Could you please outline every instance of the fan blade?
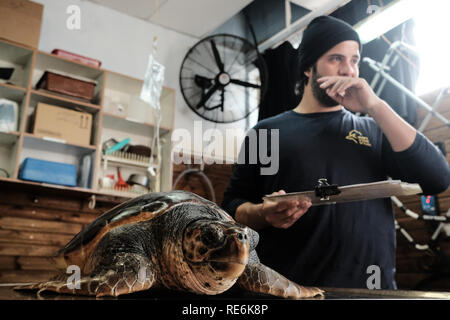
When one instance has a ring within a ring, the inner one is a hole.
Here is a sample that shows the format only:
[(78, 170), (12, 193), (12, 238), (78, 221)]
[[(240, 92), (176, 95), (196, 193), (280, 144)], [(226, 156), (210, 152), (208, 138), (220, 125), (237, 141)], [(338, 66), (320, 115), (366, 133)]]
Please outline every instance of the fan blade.
[(221, 60), (216, 44), (214, 40), (210, 40), (211, 45), (215, 60), (216, 63), (220, 71), (220, 73), (223, 73), (224, 71), (224, 65)]
[(254, 84), (247, 82), (235, 79), (231, 79), (230, 82), (238, 85), (247, 87), (256, 88), (258, 89), (262, 87), (259, 85)]
[(204, 89), (207, 89), (211, 87), (213, 82), (213, 79), (208, 78), (200, 75), (195, 75), (194, 80), (195, 83), (200, 87)]
[(223, 86), (221, 89), (221, 109), (222, 113), (224, 109), (224, 97), (225, 89)]
[[(222, 108), (222, 105), (220, 104), (218, 105), (217, 105), (213, 107), (207, 108), (209, 107), (205, 107), (203, 108), (209, 111), (211, 111), (218, 108)], [(222, 110), (221, 110), (222, 112), (224, 111)]]
[(216, 83), (211, 89), (209, 89), (205, 95), (206, 96), (203, 96), (200, 102), (196, 105), (196, 109), (198, 109), (204, 105), (207, 101), (214, 93), (218, 88), (220, 86)]
[(197, 75), (196, 73), (195, 78), (197, 78), (203, 81), (204, 80), (208, 81), (212, 81), (213, 79), (205, 77), (206, 76)]
[(212, 107), (208, 107), (204, 106), (204, 109), (210, 111), (215, 110), (213, 109), (221, 108), (222, 113), (223, 112), (224, 104), (224, 96), (225, 90), (223, 86), (221, 89), (221, 103), (217, 105)]

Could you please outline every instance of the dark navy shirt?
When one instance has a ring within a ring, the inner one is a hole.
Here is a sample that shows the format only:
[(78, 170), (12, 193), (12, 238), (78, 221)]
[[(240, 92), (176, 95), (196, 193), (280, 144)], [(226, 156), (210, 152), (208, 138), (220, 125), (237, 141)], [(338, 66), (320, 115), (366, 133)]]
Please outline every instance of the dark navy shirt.
[[(279, 169), (274, 175), (262, 175), (260, 170), (263, 165), (246, 163), (234, 165), (232, 177), (225, 193), (222, 207), (232, 215), (240, 204), (246, 202), (261, 203), (263, 196), (282, 189), (288, 192), (313, 190), (320, 178), (326, 178), (329, 183), (341, 186), (387, 180), (387, 176), (407, 182), (420, 184), (425, 194), (436, 194), (445, 190), (450, 182), (450, 171), (446, 160), (437, 147), (418, 132), (414, 143), (406, 151), (394, 152), (386, 138), (372, 118), (358, 117), (344, 109), (339, 111), (309, 114), (301, 114), (291, 111), (261, 121), (253, 128), (257, 130), (264, 129), (279, 129)], [(381, 268), (381, 289), (395, 289), (395, 264), (396, 236), (393, 211), (390, 198), (311, 207), (297, 222), (287, 229), (268, 227), (259, 231), (260, 239), (257, 249), (261, 262), (300, 284), (305, 285), (357, 288), (367, 288), (367, 280), (373, 273), (372, 264)], [(241, 152), (249, 153), (248, 144), (243, 144)], [(267, 148), (270, 152), (270, 136)]]

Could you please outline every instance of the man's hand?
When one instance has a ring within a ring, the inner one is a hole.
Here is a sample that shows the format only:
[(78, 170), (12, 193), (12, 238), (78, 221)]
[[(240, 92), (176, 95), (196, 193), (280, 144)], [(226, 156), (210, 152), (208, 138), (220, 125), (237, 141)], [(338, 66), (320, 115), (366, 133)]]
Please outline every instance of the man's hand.
[[(277, 228), (282, 228), (286, 229), (293, 225), (297, 220), (307, 212), (311, 205), (311, 201), (307, 200), (297, 201), (299, 200), (289, 200), (277, 202), (272, 202), (265, 200), (259, 212), (260, 216), (269, 224)], [(272, 195), (281, 195), (287, 193), (283, 190), (278, 191), (271, 194)]]
[(376, 95), (365, 79), (361, 78), (338, 76), (325, 76), (316, 80), (320, 83), (320, 88), (324, 89), (329, 96), (349, 110), (354, 112), (358, 112), (370, 114), (377, 105), (379, 105), (382, 100), (378, 97)]
[(364, 79), (359, 78), (336, 76), (327, 76), (317, 79), (321, 88), (326, 89), (327, 94), (346, 108), (351, 111), (369, 114), (376, 122), (388, 139), (394, 152), (400, 152), (409, 148), (414, 142), (416, 135), (416, 130), (396, 113), (386, 102), (376, 96), (369, 84)]

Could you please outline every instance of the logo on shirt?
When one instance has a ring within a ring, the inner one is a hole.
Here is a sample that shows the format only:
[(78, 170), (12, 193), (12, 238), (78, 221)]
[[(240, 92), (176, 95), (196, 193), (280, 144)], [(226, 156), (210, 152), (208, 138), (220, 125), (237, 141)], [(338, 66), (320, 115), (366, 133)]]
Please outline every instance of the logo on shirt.
[(368, 137), (363, 136), (362, 133), (356, 130), (351, 130), (347, 136), (346, 135), (346, 139), (352, 141), (357, 144), (364, 145), (370, 147), (371, 147), (371, 144), (368, 138)]

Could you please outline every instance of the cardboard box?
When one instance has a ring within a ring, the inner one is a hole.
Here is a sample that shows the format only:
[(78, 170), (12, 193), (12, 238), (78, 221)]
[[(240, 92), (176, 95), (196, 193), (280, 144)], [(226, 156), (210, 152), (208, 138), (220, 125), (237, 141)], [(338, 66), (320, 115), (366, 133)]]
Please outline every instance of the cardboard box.
[(0, 0), (0, 38), (35, 48), (38, 48), (40, 36), (43, 11), (44, 6), (41, 4), (25, 0)]
[(90, 145), (92, 124), (92, 115), (90, 114), (59, 107), (42, 103), (38, 103), (35, 114), (33, 132), (36, 136), (45, 137), (61, 140), (70, 143), (84, 145)]

